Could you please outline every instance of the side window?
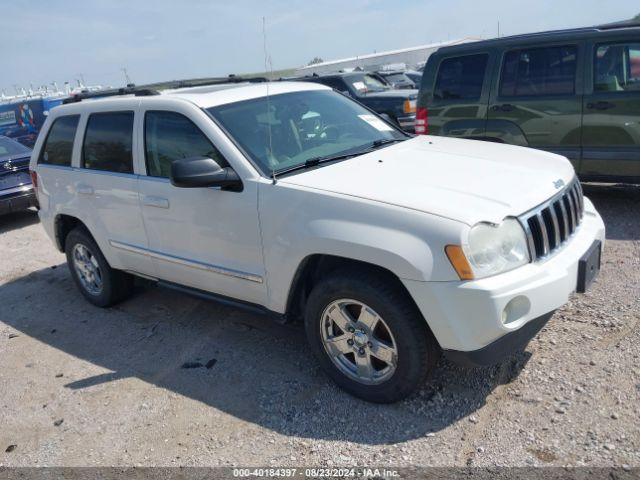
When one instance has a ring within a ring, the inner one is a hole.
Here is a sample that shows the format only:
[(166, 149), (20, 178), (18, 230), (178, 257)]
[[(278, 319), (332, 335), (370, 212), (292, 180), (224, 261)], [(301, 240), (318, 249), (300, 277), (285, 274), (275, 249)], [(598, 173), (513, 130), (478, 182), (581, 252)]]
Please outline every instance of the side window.
[(575, 93), (575, 85), (577, 61), (577, 48), (573, 46), (559, 46), (508, 51), (505, 56), (502, 67), (500, 86), (500, 97), (522, 96), (571, 95)]
[(453, 99), (478, 100), (482, 94), (482, 90), (488, 58), (487, 54), (479, 54), (445, 59), (440, 64), (436, 80), (434, 94), (434, 98), (442, 100)]
[(183, 115), (175, 112), (163, 111), (148, 111), (145, 116), (145, 148), (147, 175), (157, 177), (169, 177), (171, 169), (171, 162), (175, 160), (193, 157), (208, 157), (214, 159), (223, 167), (228, 166), (225, 159), (196, 125)]
[(79, 119), (79, 115), (59, 117), (55, 120), (49, 131), (38, 160), (38, 164), (46, 164), (64, 166), (71, 166), (73, 145)]
[(83, 168), (123, 173), (133, 173), (132, 145), (133, 125), (134, 116), (133, 112), (105, 112), (91, 114), (87, 123), (83, 147)]
[(605, 44), (597, 46), (594, 62), (594, 91), (603, 92), (640, 91), (640, 42), (635, 43), (623, 44)]

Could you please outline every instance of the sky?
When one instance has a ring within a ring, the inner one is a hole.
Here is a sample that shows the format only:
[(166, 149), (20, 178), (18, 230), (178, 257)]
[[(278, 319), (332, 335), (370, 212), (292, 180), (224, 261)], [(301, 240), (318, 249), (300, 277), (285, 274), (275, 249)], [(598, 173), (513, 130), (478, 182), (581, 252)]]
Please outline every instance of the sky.
[(157, 81), (264, 71), (265, 59), (263, 43), (262, 17), (266, 19), (267, 50), (274, 70), (298, 67), (317, 57), (328, 60), (466, 37), (491, 38), (497, 36), (499, 22), (501, 35), (592, 25), (630, 18), (640, 13), (638, 0), (358, 0), (229, 0), (225, 1), (185, 0), (181, 2), (166, 0), (139, 1), (135, 0), (0, 0), (0, 88), (10, 95), (15, 93), (14, 85), (25, 87), (68, 81), (74, 84), (81, 74), (87, 84), (121, 86), (125, 83), (124, 67), (133, 82), (139, 84)]

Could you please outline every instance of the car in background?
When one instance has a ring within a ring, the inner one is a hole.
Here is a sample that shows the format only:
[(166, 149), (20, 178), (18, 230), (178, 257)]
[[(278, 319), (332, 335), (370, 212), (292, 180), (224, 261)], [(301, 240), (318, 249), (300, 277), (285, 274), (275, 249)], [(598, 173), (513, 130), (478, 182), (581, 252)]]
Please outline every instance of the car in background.
[(422, 78), (422, 71), (415, 71), (409, 70), (404, 72), (405, 75), (414, 83), (415, 87), (415, 88), (419, 88)]
[(401, 90), (392, 88), (379, 79), (375, 75), (364, 72), (341, 72), (332, 74), (314, 75), (297, 78), (294, 80), (324, 84), (356, 100), (406, 131), (413, 132), (415, 127), (416, 102), (418, 91), (414, 89)]
[(376, 72), (376, 74), (383, 78), (392, 88), (399, 89), (415, 89), (416, 85), (413, 80), (406, 75), (404, 71), (389, 71), (381, 70)]
[(36, 200), (29, 172), (29, 163), (31, 154), (31, 150), (14, 140), (4, 136), (0, 136), (0, 215), (27, 209), (32, 206), (36, 206)]
[(428, 59), (418, 101), (416, 133), (476, 139), (536, 148), (560, 154), (569, 158), (582, 181), (595, 181), (640, 183), (640, 21), (630, 21), (593, 27), (514, 36), (441, 48)]

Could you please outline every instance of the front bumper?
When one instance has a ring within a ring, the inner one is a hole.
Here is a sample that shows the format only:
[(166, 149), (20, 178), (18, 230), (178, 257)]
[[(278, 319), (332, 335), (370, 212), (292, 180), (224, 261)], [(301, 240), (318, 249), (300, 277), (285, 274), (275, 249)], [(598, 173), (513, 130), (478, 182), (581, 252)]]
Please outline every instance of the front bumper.
[(544, 324), (555, 310), (566, 304), (570, 296), (577, 289), (579, 260), (597, 239), (604, 245), (605, 231), (603, 221), (589, 200), (585, 197), (585, 212), (582, 224), (564, 246), (547, 258), (496, 276), (472, 281), (436, 282), (403, 281), (430, 327), (441, 347), (449, 357), (467, 364), (479, 364), (494, 363), (527, 343), (543, 325), (533, 328), (540, 323)]
[(37, 206), (37, 200), (32, 185), (28, 185), (0, 191), (0, 215), (8, 214), (13, 212), (22, 211), (34, 206)]

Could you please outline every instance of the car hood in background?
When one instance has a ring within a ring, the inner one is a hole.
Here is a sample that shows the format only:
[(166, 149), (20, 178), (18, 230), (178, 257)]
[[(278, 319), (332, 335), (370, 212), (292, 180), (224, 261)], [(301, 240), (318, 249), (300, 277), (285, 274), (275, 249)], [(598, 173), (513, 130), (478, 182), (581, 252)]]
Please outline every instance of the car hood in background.
[(279, 180), (283, 183), (356, 197), (412, 209), (453, 219), (472, 225), (480, 221), (498, 223), (508, 216), (517, 216), (539, 205), (570, 183), (575, 174), (572, 165), (564, 157), (532, 149), (479, 141), (427, 136), (420, 136), (361, 156), (288, 176)]
[(416, 99), (418, 95), (418, 90), (414, 89), (390, 89), (380, 92), (372, 92), (361, 95), (360, 98), (366, 99), (367, 98), (381, 98), (379, 99), (390, 98)]

